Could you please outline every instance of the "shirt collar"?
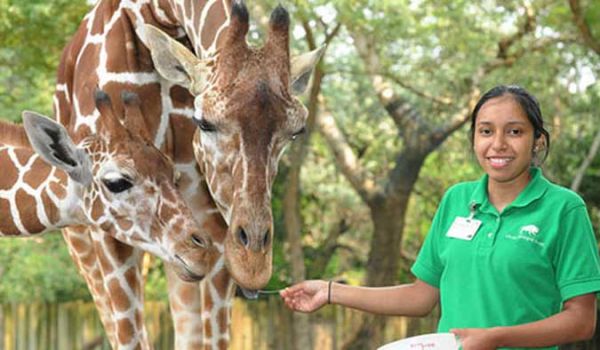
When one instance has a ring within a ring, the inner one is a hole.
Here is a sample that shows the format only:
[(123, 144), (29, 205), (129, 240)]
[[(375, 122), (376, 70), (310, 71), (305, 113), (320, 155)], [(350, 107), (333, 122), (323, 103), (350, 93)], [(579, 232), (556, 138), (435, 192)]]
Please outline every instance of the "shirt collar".
[[(544, 177), (540, 168), (538, 167), (531, 167), (530, 172), (531, 178), (526, 187), (508, 207), (524, 207), (528, 205), (543, 196), (550, 184), (548, 180)], [(481, 207), (488, 205), (487, 184), (488, 186), (488, 176), (486, 173), (478, 182), (476, 187), (472, 194), (470, 204), (471, 206), (475, 205)]]

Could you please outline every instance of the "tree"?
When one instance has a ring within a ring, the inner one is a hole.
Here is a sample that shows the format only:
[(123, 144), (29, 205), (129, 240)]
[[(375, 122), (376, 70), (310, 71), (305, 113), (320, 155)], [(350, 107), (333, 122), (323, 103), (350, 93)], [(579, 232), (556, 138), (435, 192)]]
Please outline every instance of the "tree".
[[(578, 30), (581, 35), (580, 37), (584, 44), (599, 56), (600, 56), (600, 39), (594, 36), (590, 23), (597, 23), (600, 18), (600, 5), (596, 3), (592, 3), (589, 7), (589, 11), (586, 11), (587, 15), (587, 19), (584, 15), (581, 3), (579, 0), (569, 0), (569, 4), (573, 17), (573, 21)], [(571, 185), (571, 189), (578, 191), (586, 171), (589, 167), (596, 156), (600, 147), (600, 126), (591, 145), (588, 153), (581, 164)]]
[[(387, 169), (377, 169), (378, 174), (367, 168), (357, 154), (347, 136), (350, 132), (341, 129), (338, 124), (343, 117), (335, 95), (324, 92), (324, 112), (317, 119), (319, 130), (327, 141), (339, 169), (368, 208), (373, 226), (366, 270), (366, 285), (377, 286), (394, 284), (398, 275), (407, 211), (412, 193), (426, 159), (468, 121), (469, 113), (483, 89), (515, 75), (525, 76), (523, 84), (539, 77), (527, 77), (520, 65), (536, 65), (550, 52), (570, 44), (574, 39), (568, 35), (544, 35), (542, 23), (546, 14), (542, 9), (542, 4), (522, 5), (509, 2), (503, 6), (489, 7), (451, 1), (421, 2), (418, 9), (405, 2), (370, 2), (365, 8), (353, 2), (338, 2), (336, 8), (363, 64), (362, 71), (353, 73), (353, 78), (362, 75), (369, 80), (377, 100), (391, 119), (398, 135), (399, 144)], [(381, 342), (385, 321), (383, 317), (366, 316), (364, 322), (347, 347), (351, 349), (375, 348)], [(556, 82), (557, 74), (550, 71), (541, 78)], [(509, 19), (514, 24), (508, 28), (501, 28)], [(549, 56), (560, 62), (561, 55)]]

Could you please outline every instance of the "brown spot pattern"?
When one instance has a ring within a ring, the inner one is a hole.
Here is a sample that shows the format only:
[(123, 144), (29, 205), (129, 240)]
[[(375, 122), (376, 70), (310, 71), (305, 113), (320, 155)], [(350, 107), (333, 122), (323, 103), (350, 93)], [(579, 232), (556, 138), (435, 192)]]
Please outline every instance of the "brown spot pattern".
[(124, 290), (117, 279), (114, 278), (109, 281), (108, 287), (111, 293), (112, 304), (117, 311), (124, 312), (130, 308), (130, 302), (128, 297)]
[(212, 6), (209, 10), (208, 15), (206, 18), (206, 24), (202, 27), (202, 31), (201, 35), (202, 39), (201, 45), (206, 48), (209, 47), (214, 40), (218, 30), (221, 24), (221, 18), (225, 17), (225, 9), (221, 6)]
[(221, 333), (227, 332), (229, 311), (227, 308), (223, 307), (219, 309), (219, 310), (217, 318), (219, 322), (219, 329)]
[(0, 218), (0, 232), (1, 232), (7, 235), (18, 235), (19, 232), (12, 219), (10, 215), (10, 205), (8, 200), (0, 198), (0, 213), (8, 213), (6, 214), (2, 214), (3, 217)]
[(46, 215), (49, 219), (50, 223), (55, 224), (58, 222), (59, 218), (59, 211), (55, 204), (54, 203), (50, 198), (46, 192), (42, 192), (41, 198)]
[(9, 162), (8, 151), (6, 150), (0, 150), (0, 169), (2, 169), (2, 175), (0, 178), (0, 190), (7, 190), (13, 187), (18, 178), (18, 172), (10, 160)]
[(189, 118), (181, 115), (172, 114), (170, 120), (170, 124), (173, 135), (173, 150), (175, 157), (174, 162), (187, 163), (194, 160), (194, 155), (191, 141), (197, 128)]
[(46, 226), (42, 225), (37, 216), (37, 199), (29, 195), (23, 190), (19, 189), (16, 193), (15, 198), (21, 222), (27, 231), (31, 233), (37, 233), (43, 231)]
[(47, 179), (52, 169), (52, 168), (45, 163), (42, 159), (38, 157), (32, 165), (32, 170), (26, 173), (23, 179), (25, 183), (34, 188), (38, 188), (41, 183)]
[[(101, 246), (96, 245), (96, 253), (98, 256), (98, 260), (101, 266), (103, 274), (106, 275), (112, 272), (113, 272), (114, 268), (113, 264), (111, 260), (111, 254), (106, 254), (108, 253), (104, 250), (103, 250)], [(118, 281), (116, 281), (117, 283), (118, 285)]]
[(92, 207), (91, 218), (95, 221), (99, 220), (102, 215), (104, 214), (104, 206), (99, 199), (98, 199), (93, 202)]
[(126, 319), (122, 319), (118, 321), (117, 322), (118, 334), (118, 338), (121, 344), (126, 344), (130, 343), (133, 339), (133, 337), (135, 334), (135, 328), (133, 324), (130, 320)]
[(18, 165), (23, 166), (27, 164), (27, 163), (30, 159), (32, 155), (32, 153), (30, 149), (17, 148), (14, 153), (15, 153), (17, 159)]

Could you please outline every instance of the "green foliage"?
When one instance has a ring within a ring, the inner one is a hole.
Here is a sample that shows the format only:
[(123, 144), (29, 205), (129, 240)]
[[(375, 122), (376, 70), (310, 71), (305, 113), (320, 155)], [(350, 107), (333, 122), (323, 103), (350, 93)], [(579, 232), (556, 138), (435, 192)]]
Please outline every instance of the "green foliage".
[[(442, 126), (466, 106), (466, 94), (474, 74), (485, 63), (497, 59), (499, 40), (518, 31), (523, 21), (523, 2), (515, 0), (478, 2), (449, 0), (298, 0), (286, 5), (291, 13), (293, 28), (292, 53), (304, 52), (308, 46), (301, 23), (305, 19), (318, 45), (339, 22), (343, 24), (338, 34), (329, 45), (323, 66), (326, 73), (322, 87), (323, 104), (335, 118), (370, 179), (384, 185), (398, 155), (404, 147), (396, 126), (375, 94), (371, 73), (378, 73), (394, 92), (410, 104), (422, 118), (435, 126)], [(569, 39), (537, 51), (528, 50), (513, 63), (484, 76), (480, 85), (482, 91), (501, 83), (517, 83), (526, 87), (539, 98), (552, 138), (551, 153), (545, 166), (545, 173), (556, 182), (569, 186), (600, 125), (597, 107), (600, 101), (600, 88), (597, 83), (584, 87), (578, 85), (586, 74), (599, 75), (600, 57), (574, 40), (578, 35), (567, 3), (559, 0), (535, 0), (529, 2), (537, 12), (538, 30), (523, 37), (507, 54), (513, 54), (551, 38), (564, 37)], [(316, 132), (310, 140), (310, 150), (301, 173), (301, 208), (303, 220), (303, 238), (308, 278), (341, 277), (352, 283), (361, 283), (373, 233), (372, 214), (336, 167), (328, 145)], [(61, 51), (89, 7), (84, 0), (20, 1), (0, 0), (0, 118), (17, 119), (24, 108), (51, 114), (55, 72)], [(2, 301), (40, 299), (49, 301), (88, 297), (62, 242), (60, 235), (48, 235), (41, 239), (0, 239), (0, 297)], [(419, 250), (441, 197), (447, 188), (456, 182), (476, 179), (482, 174), (471, 152), (467, 129), (463, 127), (442, 144), (440, 148), (426, 159), (410, 201), (403, 241), (403, 271), (399, 271), (399, 281), (412, 279), (406, 269)], [(273, 279), (265, 289), (278, 289), (290, 283), (282, 209), (286, 157), (273, 191), (273, 210), (275, 219), (274, 262)], [(595, 228), (600, 221), (600, 164), (597, 157), (586, 174), (580, 191), (590, 205)], [(148, 272), (146, 294), (148, 299), (166, 300), (166, 283), (161, 262), (153, 259)], [(312, 267), (322, 253), (322, 245), (330, 234), (339, 228), (341, 221), (348, 226), (338, 241), (339, 246), (320, 277)], [(260, 0), (251, 7), (254, 43), (262, 43), (265, 20), (278, 1)], [(354, 47), (354, 33), (366, 33), (382, 67), (380, 72), (372, 72)], [(600, 38), (600, 4), (596, 1), (582, 1), (593, 34)], [(433, 97), (446, 103), (435, 102)]]
[(83, 279), (78, 275), (76, 268), (67, 251), (66, 246), (61, 235), (57, 233), (34, 238), (3, 238), (0, 242), (0, 303), (15, 302), (29, 302), (33, 301), (56, 302), (78, 299), (91, 300)]
[(51, 2), (36, 0), (15, 1), (11, 0), (0, 0), (0, 68), (0, 118), (16, 121), (20, 120), (21, 111), (26, 109), (39, 111), (48, 115), (52, 115), (52, 95), (54, 91), (55, 74), (62, 50), (68, 40), (75, 31), (89, 6), (85, 0), (56, 0)]
[[(64, 46), (89, 8), (85, 0), (58, 0), (49, 2), (37, 0), (16, 1), (8, 0), (0, 0), (0, 119), (19, 121), (22, 110), (34, 110), (52, 115), (52, 96), (54, 92), (55, 72)], [(43, 236), (29, 239), (15, 238), (1, 238), (0, 243), (0, 302), (25, 302), (36, 300), (51, 302), (90, 298), (82, 278), (78, 274), (60, 234), (48, 234)]]
[[(329, 46), (324, 60), (326, 73), (322, 94), (329, 112), (335, 117), (347, 140), (372, 180), (384, 184), (397, 154), (404, 148), (396, 127), (376, 96), (369, 73), (379, 73), (394, 92), (410, 103), (422, 119), (440, 127), (466, 105), (466, 93), (474, 75), (486, 62), (494, 62), (497, 58), (499, 41), (518, 32), (525, 20), (522, 1), (483, 2), (459, 1), (368, 1), (340, 0), (332, 1), (296, 1), (293, 16), (307, 18), (318, 44), (323, 41), (325, 29), (329, 31), (339, 22), (343, 23), (341, 31)], [(594, 54), (571, 39), (578, 36), (567, 2), (543, 0), (530, 2), (539, 28), (517, 41), (505, 54), (518, 56), (518, 60), (484, 76), (480, 84), (482, 92), (498, 84), (518, 84), (524, 86), (539, 98), (553, 141), (551, 153), (544, 170), (554, 180), (568, 187), (588, 149), (600, 119), (594, 112), (598, 103), (592, 100), (590, 87), (585, 91), (579, 86), (587, 68), (597, 75), (600, 59)], [(304, 221), (306, 265), (310, 267), (322, 243), (339, 220), (348, 219), (351, 227), (339, 242), (350, 249), (339, 249), (330, 262), (325, 276), (359, 276), (365, 265), (372, 229), (369, 210), (335, 167), (327, 146), (316, 134), (311, 141), (311, 149), (302, 172), (302, 213)], [(404, 234), (403, 250), (409, 260), (417, 254), (441, 197), (447, 188), (457, 182), (478, 179), (482, 174), (471, 152), (467, 127), (463, 127), (427, 158), (410, 201)], [(353, 36), (355, 32), (366, 33), (382, 68), (379, 72), (371, 72), (355, 49)], [(589, 203), (594, 204), (593, 194), (600, 193), (594, 184), (595, 164), (588, 171), (582, 190)], [(586, 19), (600, 15), (596, 6), (586, 2)], [(565, 41), (551, 44), (541, 49), (528, 49), (563, 36)], [(404, 280), (411, 278), (404, 270), (399, 279)], [(595, 33), (600, 21), (590, 22)], [(431, 97), (450, 102), (444, 104), (435, 102)], [(309, 278), (314, 277), (308, 267)]]
[(167, 301), (168, 297), (167, 280), (165, 276), (164, 267), (162, 261), (153, 257), (148, 257), (148, 256), (144, 258), (150, 258), (150, 265), (147, 273), (144, 287), (146, 300)]

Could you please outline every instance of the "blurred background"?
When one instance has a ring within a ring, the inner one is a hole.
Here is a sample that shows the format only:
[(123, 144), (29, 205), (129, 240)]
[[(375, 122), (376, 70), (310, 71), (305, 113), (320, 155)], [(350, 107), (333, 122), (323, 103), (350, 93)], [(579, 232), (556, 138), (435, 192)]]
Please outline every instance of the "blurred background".
[[(304, 100), (310, 111), (308, 131), (286, 151), (274, 189), (275, 241), (273, 278), (267, 289), (275, 291), (299, 280), (314, 278), (334, 279), (348, 284), (379, 286), (413, 281), (410, 270), (444, 191), (455, 182), (478, 179), (482, 174), (472, 154), (468, 136), (468, 115), (479, 95), (497, 84), (520, 84), (539, 98), (552, 141), (550, 152), (543, 173), (553, 181), (577, 191), (585, 198), (597, 235), (600, 224), (600, 82), (600, 2), (596, 0), (513, 0), (500, 1), (426, 0), (321, 0), (293, 1), (280, 1), (290, 11), (293, 23), (292, 52), (296, 54), (327, 43), (327, 50)], [(28, 239), (0, 238), (0, 349), (109, 349), (84, 282), (68, 255), (60, 232)], [(84, 0), (0, 0), (0, 118), (18, 122), (24, 108), (52, 115), (52, 99), (59, 56), (91, 4)], [(396, 339), (434, 331), (438, 311), (423, 320), (374, 316), (330, 306), (312, 315), (290, 314), (275, 295), (249, 302), (236, 297), (232, 329), (232, 349), (369, 349)], [(147, 259), (147, 321), (156, 349), (172, 349), (173, 340), (166, 295), (166, 281), (159, 260)], [(247, 0), (253, 22), (250, 42), (261, 43), (269, 14), (279, 1)], [(599, 340), (569, 345), (562, 349), (600, 349)]]

